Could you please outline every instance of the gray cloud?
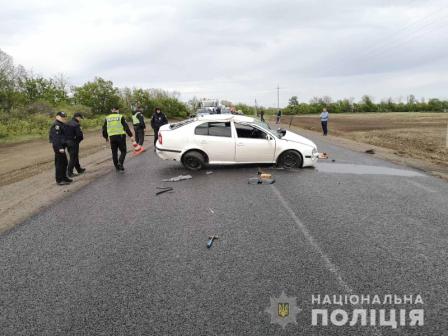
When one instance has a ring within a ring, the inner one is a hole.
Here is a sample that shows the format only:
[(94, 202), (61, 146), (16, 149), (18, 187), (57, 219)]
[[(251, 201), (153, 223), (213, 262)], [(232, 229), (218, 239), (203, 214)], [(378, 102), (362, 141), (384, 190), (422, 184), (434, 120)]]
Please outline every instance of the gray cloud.
[(194, 96), (210, 96), (251, 103), (256, 99), (264, 105), (276, 105), (275, 85), (281, 85), (281, 105), (286, 104), (289, 96), (298, 95), (300, 100), (308, 100), (313, 96), (330, 95), (335, 98), (358, 97), (366, 93), (378, 98), (411, 94), (443, 97), (447, 77), (448, 29), (445, 24), (448, 14), (448, 9), (442, 0), (423, 1), (411, 0), (367, 0), (299, 1), (291, 0), (269, 1), (187, 1), (137, 0), (126, 2), (100, 0), (95, 2), (84, 0), (78, 2), (49, 0), (38, 2), (28, 1), (1, 4), (0, 27), (1, 48), (13, 56), (15, 61), (44, 74), (65, 73), (76, 85), (101, 75), (120, 86), (160, 87), (180, 91), (184, 100)]

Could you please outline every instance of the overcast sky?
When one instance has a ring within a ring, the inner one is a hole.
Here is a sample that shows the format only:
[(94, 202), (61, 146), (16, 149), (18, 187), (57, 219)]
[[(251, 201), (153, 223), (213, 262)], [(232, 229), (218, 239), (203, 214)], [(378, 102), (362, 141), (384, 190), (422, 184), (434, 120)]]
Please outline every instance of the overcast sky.
[(14, 62), (45, 76), (64, 74), (72, 84), (81, 84), (98, 76), (111, 80), (118, 86), (157, 88), (180, 91), (182, 100), (187, 100), (193, 96), (224, 99), (252, 104), (256, 98), (258, 103), (267, 106), (277, 106), (276, 85), (280, 84), (280, 105), (285, 106), (290, 96), (297, 95), (300, 101), (307, 101), (314, 96), (330, 96), (334, 98), (354, 97), (358, 99), (364, 94), (372, 95), (377, 101), (386, 97), (406, 97), (409, 93), (421, 97), (448, 98), (448, 4), (446, 0), (269, 0), (246, 1), (148, 0), (110, 1), (92, 0), (58, 0), (20, 1), (0, 0), (0, 48), (14, 58)]

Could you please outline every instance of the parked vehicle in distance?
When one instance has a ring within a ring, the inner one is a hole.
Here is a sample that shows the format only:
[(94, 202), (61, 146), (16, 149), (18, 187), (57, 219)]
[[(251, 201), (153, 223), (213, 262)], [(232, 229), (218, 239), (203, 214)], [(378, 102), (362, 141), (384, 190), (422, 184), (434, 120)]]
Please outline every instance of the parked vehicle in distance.
[(189, 170), (199, 170), (208, 165), (219, 165), (259, 163), (271, 163), (287, 168), (296, 168), (312, 166), (317, 162), (319, 153), (315, 144), (307, 138), (286, 130), (272, 130), (269, 125), (251, 117), (228, 114), (206, 115), (163, 126), (159, 129), (159, 138), (156, 144), (156, 153), (161, 159), (179, 161)]

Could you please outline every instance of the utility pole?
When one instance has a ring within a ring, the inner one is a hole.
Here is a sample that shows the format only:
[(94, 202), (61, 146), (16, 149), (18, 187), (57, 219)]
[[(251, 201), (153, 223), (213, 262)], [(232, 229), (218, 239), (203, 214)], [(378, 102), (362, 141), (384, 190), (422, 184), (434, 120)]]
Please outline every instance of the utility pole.
[(279, 92), (280, 88), (278, 84), (277, 89), (277, 107), (279, 110)]

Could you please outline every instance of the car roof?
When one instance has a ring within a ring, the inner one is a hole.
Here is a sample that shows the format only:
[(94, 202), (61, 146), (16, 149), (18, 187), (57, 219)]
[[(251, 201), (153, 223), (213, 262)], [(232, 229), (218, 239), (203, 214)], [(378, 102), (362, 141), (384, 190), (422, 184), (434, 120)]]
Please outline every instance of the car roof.
[(199, 116), (197, 117), (198, 121), (226, 121), (243, 122), (253, 122), (256, 120), (252, 117), (244, 116), (240, 115), (226, 114), (214, 114), (212, 115), (207, 115)]

